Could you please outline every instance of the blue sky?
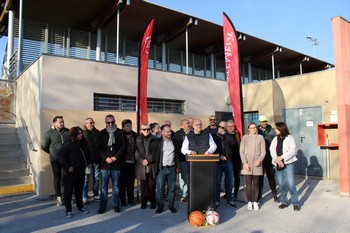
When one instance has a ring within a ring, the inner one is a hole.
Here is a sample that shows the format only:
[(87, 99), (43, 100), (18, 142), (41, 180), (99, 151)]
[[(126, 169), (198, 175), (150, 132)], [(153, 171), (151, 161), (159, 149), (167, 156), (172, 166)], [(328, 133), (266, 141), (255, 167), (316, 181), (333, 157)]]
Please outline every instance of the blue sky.
[[(224, 11), (231, 19), (237, 30), (264, 40), (272, 42), (288, 48), (308, 55), (313, 56), (314, 50), (312, 42), (305, 37), (310, 36), (317, 39), (318, 43), (315, 48), (315, 57), (321, 60), (334, 64), (333, 38), (331, 18), (338, 16), (350, 21), (350, 0), (283, 0), (285, 1), (277, 0), (147, 0), (150, 2), (194, 16), (217, 24), (222, 25), (222, 12)], [(0, 38), (0, 61), (2, 61), (7, 41), (6, 37)]]

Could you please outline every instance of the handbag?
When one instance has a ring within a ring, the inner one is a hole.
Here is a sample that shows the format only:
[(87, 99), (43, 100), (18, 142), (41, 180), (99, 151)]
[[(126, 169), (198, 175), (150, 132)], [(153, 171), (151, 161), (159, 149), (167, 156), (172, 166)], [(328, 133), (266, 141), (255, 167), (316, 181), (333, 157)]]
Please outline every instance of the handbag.
[(90, 175), (91, 173), (91, 168), (87, 163), (85, 156), (85, 155), (82, 149), (80, 147), (80, 150), (82, 153), (85, 163), (86, 167), (85, 165), (85, 172), (84, 170), (85, 174), (86, 175)]
[(277, 163), (276, 166), (277, 171), (281, 171), (285, 169), (286, 168), (286, 164), (284, 163), (284, 159), (283, 158), (281, 162), (285, 165), (282, 167), (279, 167)]

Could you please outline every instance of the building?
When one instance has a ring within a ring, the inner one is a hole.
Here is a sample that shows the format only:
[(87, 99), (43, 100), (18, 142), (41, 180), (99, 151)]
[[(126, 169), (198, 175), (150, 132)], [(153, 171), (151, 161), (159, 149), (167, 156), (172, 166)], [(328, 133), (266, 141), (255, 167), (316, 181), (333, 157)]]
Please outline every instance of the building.
[[(108, 113), (113, 113), (116, 117), (118, 125), (127, 117), (135, 121), (135, 100), (137, 81), (138, 45), (142, 31), (151, 16), (155, 17), (151, 52), (149, 60), (148, 103), (150, 122), (161, 122), (167, 119), (177, 128), (181, 119), (190, 116), (201, 118), (205, 125), (208, 121), (208, 115), (214, 114), (220, 119), (227, 119), (231, 114), (225, 72), (222, 26), (182, 13), (171, 10), (140, 0), (127, 1), (91, 0), (88, 5), (84, 0), (69, 1), (65, 0), (47, 2), (43, 0), (7, 0), (3, 5), (0, 21), (0, 34), (8, 36), (7, 55), (5, 59), (3, 77), (9, 94), (5, 97), (12, 100), (6, 105), (8, 114), (3, 119), (12, 119), (16, 124), (29, 169), (33, 179), (35, 192), (40, 195), (52, 194), (50, 164), (47, 154), (39, 149), (43, 133), (49, 129), (54, 115), (63, 115), (67, 126), (81, 125), (84, 118), (90, 116), (96, 120), (98, 129), (104, 127), (104, 116)], [(298, 140), (298, 174), (313, 176), (324, 177), (326, 173), (325, 151), (318, 146), (317, 128), (318, 124), (329, 122), (337, 116), (335, 77), (335, 71), (332, 64), (313, 58), (276, 44), (268, 42), (242, 32), (238, 32), (240, 40), (239, 45), (240, 52), (245, 122), (257, 120), (258, 115), (268, 115), (271, 124), (284, 119), (290, 127), (293, 135)], [(332, 150), (331, 173), (332, 179), (339, 179), (339, 163), (337, 150)], [(327, 134), (332, 142), (337, 142), (337, 132), (332, 131)]]

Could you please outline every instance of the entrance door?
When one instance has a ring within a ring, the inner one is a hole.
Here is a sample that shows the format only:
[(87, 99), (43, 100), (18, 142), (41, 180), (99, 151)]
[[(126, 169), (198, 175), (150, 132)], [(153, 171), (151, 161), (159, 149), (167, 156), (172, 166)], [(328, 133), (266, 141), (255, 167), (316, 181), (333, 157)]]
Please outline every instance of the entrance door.
[(321, 123), (322, 113), (320, 107), (309, 107), (311, 108), (289, 109), (284, 109), (284, 118), (287, 125), (291, 134), (294, 138), (296, 142), (297, 146), (297, 156), (298, 160), (295, 167), (295, 173), (303, 175), (307, 174), (309, 176), (318, 176), (322, 177), (324, 168), (323, 159), (323, 154), (317, 143), (317, 124)]

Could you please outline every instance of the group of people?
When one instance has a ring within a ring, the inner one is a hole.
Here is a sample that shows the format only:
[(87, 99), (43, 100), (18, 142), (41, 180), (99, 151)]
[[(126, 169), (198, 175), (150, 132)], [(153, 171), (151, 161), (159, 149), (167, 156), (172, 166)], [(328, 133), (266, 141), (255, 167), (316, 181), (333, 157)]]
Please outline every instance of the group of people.
[[(101, 203), (97, 213), (102, 214), (106, 211), (107, 205), (109, 180), (111, 180), (113, 210), (120, 213), (120, 206), (135, 205), (134, 198), (135, 179), (140, 180), (141, 200), (141, 209), (146, 209), (149, 203), (151, 209), (156, 209), (155, 213), (159, 214), (163, 212), (166, 196), (168, 201), (168, 209), (173, 213), (178, 212), (174, 206), (176, 177), (178, 172), (181, 193), (179, 202), (186, 202), (188, 197), (188, 163), (185, 155), (196, 154), (219, 154), (216, 172), (216, 206), (220, 207), (221, 182), (224, 173), (225, 198), (227, 206), (236, 207), (235, 202), (240, 186), (240, 174), (245, 175), (248, 204), (247, 209), (259, 209), (258, 202), (262, 199), (263, 176), (266, 172), (275, 202), (278, 202), (275, 178), (275, 167), (282, 167), (277, 172), (277, 178), (281, 193), (280, 197), (281, 209), (288, 207), (287, 192), (289, 187), (291, 193), (294, 210), (299, 210), (298, 198), (294, 183), (295, 142), (289, 134), (287, 126), (282, 122), (276, 124), (276, 137), (271, 126), (267, 124), (267, 118), (261, 115), (259, 130), (254, 123), (250, 123), (248, 127), (249, 133), (241, 138), (233, 120), (217, 122), (215, 115), (209, 116), (209, 126), (204, 128), (201, 120), (190, 118), (181, 120), (179, 130), (174, 132), (171, 127), (171, 122), (167, 120), (162, 123), (142, 124), (139, 132), (133, 132), (132, 127), (132, 121), (128, 119), (122, 120), (121, 129), (117, 127), (115, 117), (109, 114), (105, 118), (105, 128), (100, 131), (96, 129), (94, 120), (90, 117), (85, 119), (83, 129), (78, 126), (67, 129), (62, 116), (55, 116), (51, 128), (43, 135), (42, 149), (50, 155), (50, 161), (54, 177), (55, 202), (58, 206), (65, 205), (67, 218), (72, 218), (72, 196), (75, 195), (75, 200), (78, 211), (88, 213), (84, 208), (84, 204), (88, 201), (89, 177), (92, 177), (92, 185), (93, 199)], [(64, 187), (63, 198), (61, 188)]]

